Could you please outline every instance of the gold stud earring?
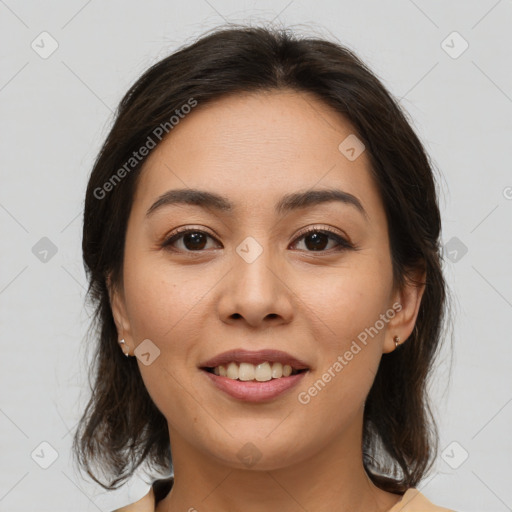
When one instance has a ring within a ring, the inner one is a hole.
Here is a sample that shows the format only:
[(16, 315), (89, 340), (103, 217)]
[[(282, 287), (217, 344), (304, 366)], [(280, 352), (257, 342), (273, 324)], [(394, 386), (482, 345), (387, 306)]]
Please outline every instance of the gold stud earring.
[(126, 353), (123, 348), (122, 351), (123, 349), (123, 354), (127, 357), (129, 357), (129, 348), (126, 344), (125, 340), (123, 339), (122, 338), (119, 342), (120, 345), (125, 345), (127, 347), (128, 351)]
[(398, 336), (394, 336), (393, 341), (394, 339), (395, 345), (395, 349), (398, 348), (401, 338)]

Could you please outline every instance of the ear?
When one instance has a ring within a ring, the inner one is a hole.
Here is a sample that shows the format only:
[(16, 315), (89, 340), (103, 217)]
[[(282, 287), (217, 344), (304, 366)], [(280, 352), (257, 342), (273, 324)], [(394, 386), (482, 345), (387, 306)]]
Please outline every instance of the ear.
[(124, 339), (129, 355), (134, 346), (129, 319), (127, 313), (123, 287), (122, 284), (114, 283), (111, 278), (111, 274), (109, 273), (106, 278), (106, 282), (112, 313), (117, 330), (119, 340)]
[(412, 333), (415, 326), (418, 313), (425, 288), (426, 282), (426, 274), (425, 270), (418, 270), (410, 272), (406, 277), (404, 286), (400, 289), (396, 290), (393, 295), (393, 300), (390, 306), (396, 313), (394, 317), (388, 322), (383, 348), (383, 353), (389, 353), (396, 349), (394, 338), (397, 335), (400, 339), (400, 344), (404, 343)]

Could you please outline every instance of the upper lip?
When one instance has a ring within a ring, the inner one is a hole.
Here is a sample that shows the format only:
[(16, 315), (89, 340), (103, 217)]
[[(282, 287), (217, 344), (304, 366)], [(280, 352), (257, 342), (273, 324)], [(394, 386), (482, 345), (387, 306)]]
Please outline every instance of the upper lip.
[(265, 349), (257, 351), (251, 351), (243, 349), (235, 349), (221, 353), (206, 361), (202, 362), (199, 366), (201, 368), (214, 368), (220, 365), (225, 365), (231, 362), (239, 363), (244, 362), (251, 363), (256, 365), (265, 362), (279, 362), (284, 365), (290, 365), (294, 370), (309, 369), (307, 364), (285, 352), (274, 349)]

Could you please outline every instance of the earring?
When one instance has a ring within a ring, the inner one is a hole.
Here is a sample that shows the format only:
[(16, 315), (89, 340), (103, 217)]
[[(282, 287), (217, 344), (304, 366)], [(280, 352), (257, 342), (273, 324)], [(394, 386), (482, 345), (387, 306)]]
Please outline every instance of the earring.
[(394, 336), (393, 341), (394, 339), (395, 345), (395, 349), (398, 348), (400, 341), (401, 340), (399, 336)]
[[(128, 352), (125, 352), (123, 348), (122, 351), (123, 349), (123, 354), (127, 357), (129, 357), (129, 347), (126, 348), (128, 348)], [(124, 339), (122, 339), (118, 342), (120, 343), (118, 344), (125, 345), (127, 346)]]

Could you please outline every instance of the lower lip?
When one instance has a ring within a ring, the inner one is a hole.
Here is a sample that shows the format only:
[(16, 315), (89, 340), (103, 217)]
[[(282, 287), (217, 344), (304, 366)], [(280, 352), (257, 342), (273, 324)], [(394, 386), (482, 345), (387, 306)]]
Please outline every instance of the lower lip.
[(237, 399), (250, 402), (262, 402), (274, 399), (297, 385), (303, 378), (307, 371), (285, 377), (262, 382), (254, 381), (243, 381), (231, 379), (223, 376), (218, 376), (205, 370), (201, 370), (218, 389)]

